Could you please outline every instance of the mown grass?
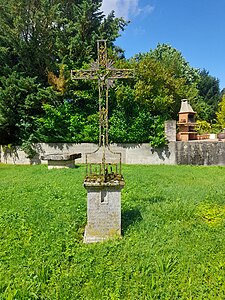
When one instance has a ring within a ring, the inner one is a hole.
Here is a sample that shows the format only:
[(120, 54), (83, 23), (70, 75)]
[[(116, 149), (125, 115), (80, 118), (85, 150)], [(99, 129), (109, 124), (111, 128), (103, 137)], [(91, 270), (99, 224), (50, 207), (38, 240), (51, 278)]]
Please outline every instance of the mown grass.
[(225, 167), (161, 166), (124, 166), (123, 171), (126, 182), (126, 186), (122, 192), (122, 205), (123, 239), (103, 243), (86, 245), (82, 243), (83, 233), (86, 220), (86, 192), (82, 185), (85, 171), (84, 166), (67, 170), (47, 170), (47, 166), (18, 166), (0, 165), (0, 299), (86, 299), (90, 300), (119, 299), (225, 299), (225, 194), (224, 189)]

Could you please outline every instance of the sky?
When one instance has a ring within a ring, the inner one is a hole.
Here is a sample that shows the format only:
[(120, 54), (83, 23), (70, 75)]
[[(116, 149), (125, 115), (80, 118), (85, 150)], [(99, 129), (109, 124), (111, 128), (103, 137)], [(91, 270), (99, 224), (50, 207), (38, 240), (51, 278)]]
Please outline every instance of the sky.
[(210, 75), (219, 79), (221, 89), (225, 88), (225, 0), (103, 0), (101, 8), (106, 15), (114, 9), (116, 16), (125, 18), (129, 23), (125, 30), (121, 32), (121, 36), (117, 39), (115, 44), (124, 49), (126, 58), (128, 58), (138, 53), (143, 53), (155, 48), (158, 43), (165, 43), (170, 45), (179, 51), (192, 67), (202, 69), (206, 69)]

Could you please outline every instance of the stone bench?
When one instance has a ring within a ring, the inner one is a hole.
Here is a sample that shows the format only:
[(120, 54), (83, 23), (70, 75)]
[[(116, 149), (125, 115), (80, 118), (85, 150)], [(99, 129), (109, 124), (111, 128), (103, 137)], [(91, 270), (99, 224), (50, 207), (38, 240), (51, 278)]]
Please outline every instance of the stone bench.
[(41, 156), (42, 161), (43, 160), (47, 160), (48, 168), (48, 169), (59, 168), (74, 168), (75, 166), (75, 159), (80, 158), (81, 158), (81, 153), (77, 153), (75, 154), (46, 154)]

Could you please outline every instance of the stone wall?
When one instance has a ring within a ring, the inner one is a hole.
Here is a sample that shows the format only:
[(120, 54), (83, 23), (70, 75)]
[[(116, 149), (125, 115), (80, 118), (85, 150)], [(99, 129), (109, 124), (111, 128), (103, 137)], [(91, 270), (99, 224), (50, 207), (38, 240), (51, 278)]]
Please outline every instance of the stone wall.
[[(161, 149), (152, 149), (149, 144), (113, 144), (110, 149), (114, 152), (120, 152), (122, 155), (122, 163), (129, 164), (144, 164), (148, 165), (165, 164), (171, 165), (180, 164), (207, 165), (225, 165), (225, 142), (221, 141), (191, 141), (187, 142), (171, 142), (165, 147)], [(18, 146), (12, 149), (2, 148), (0, 152), (1, 154), (0, 160), (2, 163), (15, 164), (35, 164), (46, 163), (46, 161), (41, 160), (41, 155), (46, 154), (58, 154), (67, 153), (72, 154), (81, 152), (82, 156), (80, 159), (76, 159), (76, 163), (85, 163), (86, 154), (95, 151), (98, 147), (94, 144), (89, 143), (73, 144), (66, 143), (46, 144), (41, 143), (34, 145), (37, 152), (37, 154), (31, 161), (24, 152)], [(87, 156), (90, 162), (97, 162), (96, 159), (99, 160), (101, 156), (101, 150), (97, 154)], [(113, 155), (109, 152), (107, 152), (107, 159), (113, 163)]]
[(191, 141), (187, 142), (176, 142), (176, 163), (179, 164), (202, 165), (225, 165), (225, 142), (219, 141)]

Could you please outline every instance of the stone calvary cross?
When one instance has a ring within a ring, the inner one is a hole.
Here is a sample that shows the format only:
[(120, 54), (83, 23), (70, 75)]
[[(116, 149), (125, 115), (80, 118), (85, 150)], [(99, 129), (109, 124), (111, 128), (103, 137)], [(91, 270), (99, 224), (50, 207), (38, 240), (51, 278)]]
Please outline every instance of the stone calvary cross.
[(108, 130), (108, 100), (109, 88), (113, 86), (114, 80), (119, 79), (125, 79), (133, 77), (133, 69), (117, 69), (113, 67), (113, 61), (107, 59), (107, 51), (106, 40), (97, 40), (97, 53), (98, 57), (96, 61), (91, 64), (91, 68), (87, 70), (71, 70), (71, 80), (98, 80), (99, 98), (99, 147), (103, 147), (103, 152), (101, 165), (102, 165), (100, 172), (104, 174), (106, 169), (105, 166), (105, 147), (109, 147)]
[[(87, 191), (87, 224), (85, 228), (84, 241), (86, 243), (98, 242), (117, 237), (121, 238), (121, 191), (124, 186), (124, 181), (121, 170), (121, 153), (116, 153), (110, 150), (108, 136), (108, 108), (109, 88), (113, 85), (113, 81), (117, 79), (128, 78), (133, 78), (133, 69), (117, 69), (113, 67), (113, 62), (107, 58), (107, 53), (106, 40), (97, 40), (97, 50), (98, 58), (96, 62), (92, 63), (90, 70), (71, 70), (71, 76), (72, 80), (98, 80), (99, 98), (99, 142), (98, 149), (92, 153), (86, 153), (86, 176), (84, 182), (84, 186)], [(87, 157), (92, 154), (96, 156), (95, 158), (98, 162), (97, 153), (101, 148), (102, 153), (102, 157), (98, 164), (88, 162)], [(112, 155), (119, 155), (120, 159), (119, 163), (112, 163)], [(106, 159), (106, 150), (110, 152), (109, 159)]]

